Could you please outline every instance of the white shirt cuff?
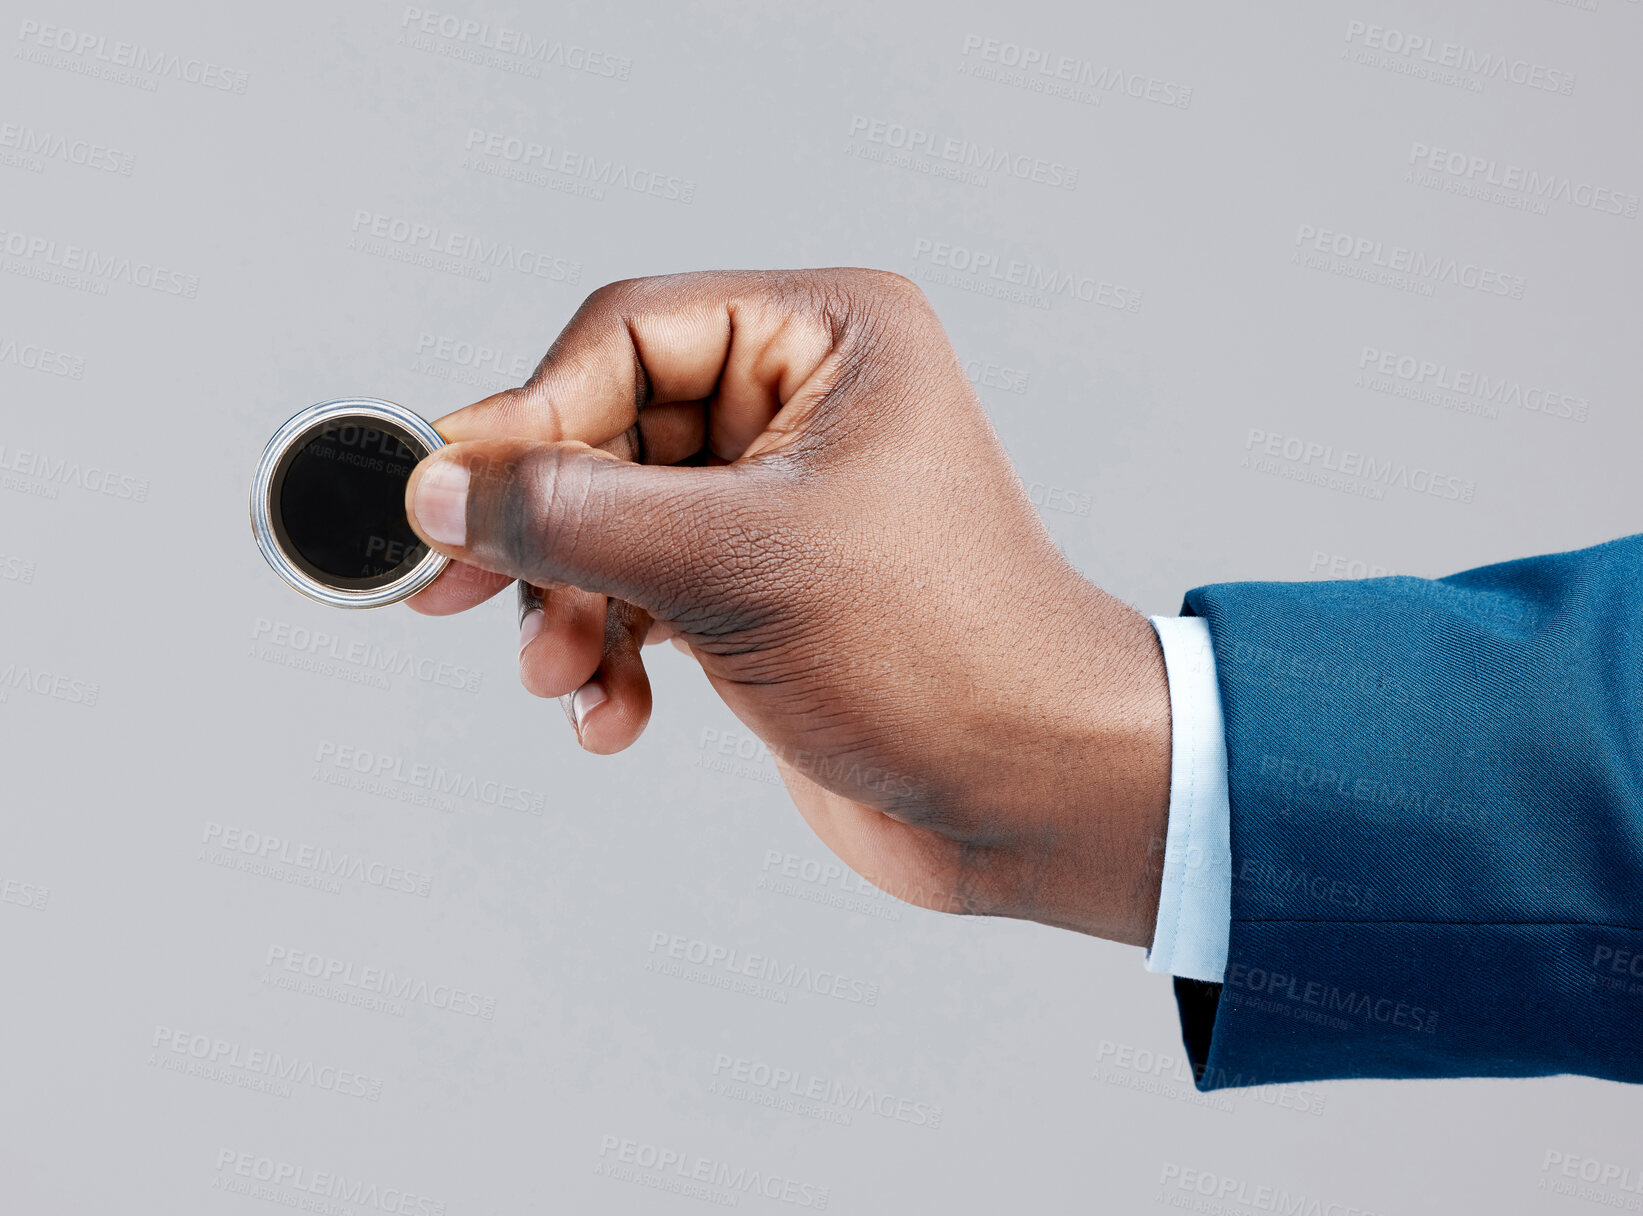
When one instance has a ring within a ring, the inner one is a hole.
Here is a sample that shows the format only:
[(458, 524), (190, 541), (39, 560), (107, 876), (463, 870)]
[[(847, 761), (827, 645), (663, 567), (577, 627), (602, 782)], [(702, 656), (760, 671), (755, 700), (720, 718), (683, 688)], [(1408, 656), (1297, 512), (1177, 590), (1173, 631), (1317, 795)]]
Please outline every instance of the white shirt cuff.
[(1147, 970), (1220, 983), (1226, 971), (1231, 915), (1230, 814), (1224, 720), (1208, 623), (1199, 617), (1151, 617), (1164, 654), (1171, 707), (1172, 743), (1171, 786), (1161, 894), (1154, 940), (1146, 959)]

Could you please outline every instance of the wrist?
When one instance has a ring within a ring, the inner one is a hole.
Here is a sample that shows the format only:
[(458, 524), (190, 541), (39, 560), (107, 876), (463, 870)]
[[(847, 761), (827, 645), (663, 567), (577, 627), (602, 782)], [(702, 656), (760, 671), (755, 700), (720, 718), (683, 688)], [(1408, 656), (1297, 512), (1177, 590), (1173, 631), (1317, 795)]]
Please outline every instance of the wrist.
[(1014, 848), (1021, 889), (1018, 916), (1134, 945), (1149, 946), (1155, 929), (1168, 819), (1171, 771), (1171, 719), (1166, 669), (1155, 631), (1145, 617), (1085, 582), (1081, 584), (1052, 661), (1042, 664), (1032, 693), (1037, 709), (1028, 719), (1035, 737), (1025, 756), (1027, 765), (1001, 765), (990, 795), (1006, 810), (1001, 819), (1014, 825)]

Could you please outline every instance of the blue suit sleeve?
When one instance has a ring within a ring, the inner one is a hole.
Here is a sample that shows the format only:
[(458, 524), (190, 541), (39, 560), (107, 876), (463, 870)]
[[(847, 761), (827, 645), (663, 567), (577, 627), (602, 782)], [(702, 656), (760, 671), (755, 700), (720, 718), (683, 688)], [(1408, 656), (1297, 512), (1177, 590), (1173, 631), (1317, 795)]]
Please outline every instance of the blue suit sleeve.
[(1220, 584), (1190, 591), (1184, 610), (1209, 622), (1223, 706), (1229, 773), (1232, 914), (1227, 971), (1221, 984), (1176, 979), (1185, 1042), (1202, 1089), (1329, 1078), (1581, 1075), (1643, 1083), (1643, 619), (1643, 535), (1575, 552), (1512, 561), (1436, 580), (1396, 577), (1345, 582)]

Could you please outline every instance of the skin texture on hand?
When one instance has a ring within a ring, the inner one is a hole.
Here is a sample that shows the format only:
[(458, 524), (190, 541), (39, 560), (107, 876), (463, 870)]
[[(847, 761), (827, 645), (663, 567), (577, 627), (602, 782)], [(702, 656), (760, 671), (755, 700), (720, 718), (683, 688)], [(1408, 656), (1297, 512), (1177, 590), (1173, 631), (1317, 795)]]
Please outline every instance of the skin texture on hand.
[(1145, 618), (1082, 579), (1057, 552), (1008, 461), (939, 323), (918, 288), (898, 276), (870, 270), (696, 273), (611, 284), (588, 297), (524, 387), (494, 395), (436, 423), (450, 443), (418, 467), (406, 492), (413, 526), (455, 563), (411, 605), (434, 615), (471, 608), (516, 579), (522, 583), (521, 680), (535, 695), (563, 698), (582, 747), (615, 753), (637, 739), (652, 710), (641, 645), (666, 638), (695, 658), (731, 711), (766, 742), (801, 813), (840, 859), (892, 895), (937, 910), (1027, 918), (1139, 945), (1151, 943), (1170, 785), (1170, 716), (1162, 653)]

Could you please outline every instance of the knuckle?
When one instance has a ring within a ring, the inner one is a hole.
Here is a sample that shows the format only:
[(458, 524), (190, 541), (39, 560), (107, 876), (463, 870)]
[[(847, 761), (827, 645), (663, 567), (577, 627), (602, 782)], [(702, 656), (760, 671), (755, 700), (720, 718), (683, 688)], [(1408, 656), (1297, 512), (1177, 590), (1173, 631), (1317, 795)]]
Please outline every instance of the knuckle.
[(898, 273), (886, 270), (874, 269), (868, 272), (873, 283), (881, 290), (895, 296), (913, 298), (922, 298), (923, 292), (913, 281)]
[(642, 278), (630, 278), (606, 283), (588, 294), (578, 312), (584, 315), (605, 314), (613, 312), (620, 313), (649, 280)]
[(909, 332), (925, 333), (934, 314), (921, 289), (909, 279), (890, 271), (865, 268), (826, 272), (811, 283), (815, 309), (831, 324), (834, 341), (869, 353), (905, 346)]
[(858, 285), (861, 294), (880, 307), (887, 304), (908, 307), (927, 307), (927, 300), (921, 288), (907, 277), (891, 271), (876, 269), (867, 269), (860, 272), (861, 279)]

